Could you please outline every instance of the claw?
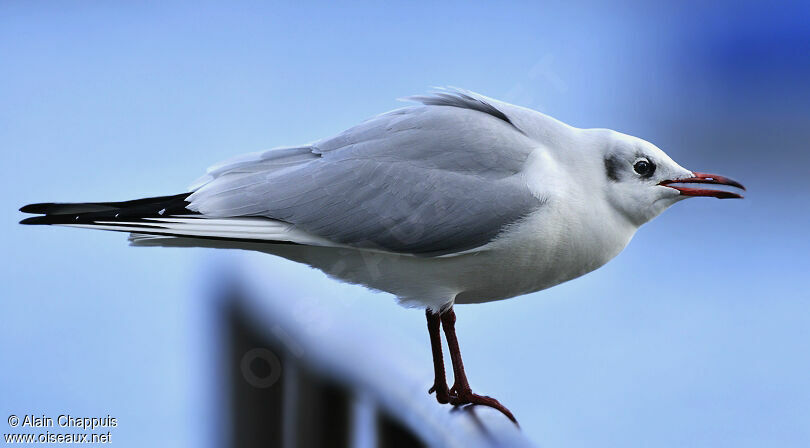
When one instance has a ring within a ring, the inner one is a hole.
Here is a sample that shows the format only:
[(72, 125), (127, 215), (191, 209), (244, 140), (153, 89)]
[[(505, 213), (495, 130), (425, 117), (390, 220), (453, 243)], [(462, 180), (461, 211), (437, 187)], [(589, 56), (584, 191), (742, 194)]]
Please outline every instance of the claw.
[(465, 390), (460, 393), (453, 393), (455, 386), (451, 388), (450, 405), (459, 406), (468, 404), (475, 405), (484, 405), (496, 409), (502, 413), (514, 423), (518, 426), (519, 425), (512, 413), (496, 399), (486, 396), (475, 394), (470, 390)]
[(445, 404), (449, 403), (451, 399), (450, 395), (447, 390), (446, 386), (443, 388), (438, 388), (435, 384), (428, 389), (428, 394), (436, 393), (436, 397), (437, 401), (441, 404)]

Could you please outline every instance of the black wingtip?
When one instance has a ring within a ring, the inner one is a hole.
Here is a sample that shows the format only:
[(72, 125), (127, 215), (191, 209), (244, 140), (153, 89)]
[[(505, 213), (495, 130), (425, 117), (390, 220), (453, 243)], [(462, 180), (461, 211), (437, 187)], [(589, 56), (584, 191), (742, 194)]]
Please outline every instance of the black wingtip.
[[(35, 217), (31, 217), (21, 220), (18, 224), (29, 225), (39, 225), (52, 224), (51, 219), (45, 216), (37, 216)], [(26, 212), (29, 213), (31, 212)]]
[(25, 225), (53, 225), (76, 224), (85, 224), (92, 223), (94, 219), (93, 214), (75, 215), (70, 215), (59, 214), (55, 215), (45, 215), (35, 216), (23, 219), (18, 223)]
[(46, 213), (49, 208), (54, 205), (51, 203), (35, 203), (33, 204), (28, 204), (20, 208), (19, 211), (24, 213), (37, 214), (42, 214)]
[(19, 223), (25, 225), (46, 225), (89, 224), (101, 220), (113, 220), (119, 218), (131, 220), (162, 216), (164, 214), (198, 214), (195, 212), (187, 209), (188, 202), (185, 200), (190, 193), (182, 193), (175, 195), (145, 198), (120, 202), (44, 203), (29, 204), (19, 208), (20, 212), (41, 215), (24, 219)]

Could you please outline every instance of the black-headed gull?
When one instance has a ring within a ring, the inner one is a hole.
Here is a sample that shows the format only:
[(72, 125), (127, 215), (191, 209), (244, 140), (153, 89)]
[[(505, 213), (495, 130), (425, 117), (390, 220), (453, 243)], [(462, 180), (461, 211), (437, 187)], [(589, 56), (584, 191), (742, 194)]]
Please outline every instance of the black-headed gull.
[[(724, 177), (685, 170), (652, 143), (608, 129), (578, 129), (543, 114), (459, 89), (451, 89), (409, 99), (419, 104), (384, 113), (336, 135), (307, 145), (274, 149), (233, 159), (215, 166), (188, 193), (123, 202), (26, 205), (20, 211), (44, 215), (23, 220), (22, 224), (50, 224), (130, 232), (133, 246), (197, 246), (259, 250), (312, 266), (337, 279), (394, 294), (404, 305), (425, 307), (435, 369), (434, 392), (439, 403), (489, 405), (515, 420), (511, 413), (495, 399), (474, 394), (467, 381), (455, 332), (453, 305), (500, 300), (545, 289), (592, 271), (619, 254), (639, 227), (684, 197), (740, 198), (738, 194), (722, 190), (689, 187), (685, 184), (717, 184), (743, 188), (739, 183)], [(441, 325), (450, 349), (455, 385), (447, 386), (441, 348)]]

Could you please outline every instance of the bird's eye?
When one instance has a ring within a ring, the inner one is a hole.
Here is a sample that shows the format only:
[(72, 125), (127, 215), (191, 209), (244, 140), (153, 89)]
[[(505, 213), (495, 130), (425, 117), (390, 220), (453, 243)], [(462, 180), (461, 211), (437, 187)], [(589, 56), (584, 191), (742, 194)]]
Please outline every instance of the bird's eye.
[(642, 176), (647, 177), (651, 176), (654, 172), (656, 167), (652, 162), (645, 159), (641, 159), (636, 162), (633, 167), (634, 167), (635, 172)]

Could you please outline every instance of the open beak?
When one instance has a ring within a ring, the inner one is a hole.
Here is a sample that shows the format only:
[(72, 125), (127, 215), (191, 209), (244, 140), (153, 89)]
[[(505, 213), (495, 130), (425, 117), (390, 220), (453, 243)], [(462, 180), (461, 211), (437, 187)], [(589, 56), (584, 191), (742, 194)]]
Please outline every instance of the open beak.
[(738, 198), (744, 197), (736, 193), (722, 190), (718, 190), (698, 188), (694, 188), (671, 185), (674, 184), (714, 184), (730, 186), (745, 190), (743, 185), (729, 178), (713, 174), (693, 172), (693, 177), (679, 179), (667, 180), (660, 182), (659, 185), (674, 189), (680, 192), (680, 195), (687, 196), (696, 196), (713, 197), (721, 199)]

